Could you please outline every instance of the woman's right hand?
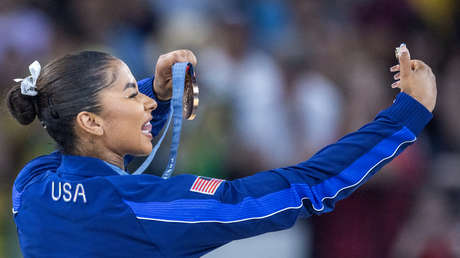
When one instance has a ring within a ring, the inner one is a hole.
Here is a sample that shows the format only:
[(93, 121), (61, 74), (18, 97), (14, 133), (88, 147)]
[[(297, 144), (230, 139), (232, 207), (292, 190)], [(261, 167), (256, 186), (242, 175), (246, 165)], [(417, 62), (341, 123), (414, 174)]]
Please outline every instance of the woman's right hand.
[(409, 51), (403, 43), (399, 49), (399, 65), (396, 65), (390, 68), (390, 71), (399, 73), (394, 75), (394, 79), (398, 80), (392, 84), (392, 88), (400, 88), (402, 93), (404, 92), (414, 98), (423, 105), (431, 112), (432, 112), (435, 106), (437, 94), (436, 80), (431, 68), (422, 61), (418, 60), (411, 60)]
[(156, 65), (154, 82), (153, 88), (157, 98), (161, 101), (166, 101), (171, 99), (172, 95), (172, 67), (175, 63), (182, 62), (190, 62), (195, 68), (197, 63), (197, 59), (193, 52), (189, 50), (183, 49), (181, 50), (177, 50), (164, 54), (159, 57)]

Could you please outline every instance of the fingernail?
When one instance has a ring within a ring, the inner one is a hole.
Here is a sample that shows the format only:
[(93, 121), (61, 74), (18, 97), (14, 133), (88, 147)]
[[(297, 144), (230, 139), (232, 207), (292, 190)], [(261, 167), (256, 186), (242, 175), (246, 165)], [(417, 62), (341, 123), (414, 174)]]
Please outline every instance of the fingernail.
[(402, 43), (399, 50), (401, 51), (399, 52), (404, 52), (408, 51), (406, 45), (403, 43)]

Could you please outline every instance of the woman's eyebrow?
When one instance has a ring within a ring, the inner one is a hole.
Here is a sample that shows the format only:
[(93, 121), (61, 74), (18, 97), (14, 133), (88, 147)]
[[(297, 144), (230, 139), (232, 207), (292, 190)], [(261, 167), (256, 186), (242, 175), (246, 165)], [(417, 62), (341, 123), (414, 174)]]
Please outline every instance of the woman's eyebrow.
[(124, 88), (123, 91), (129, 88), (136, 88), (136, 84), (134, 83), (127, 83)]

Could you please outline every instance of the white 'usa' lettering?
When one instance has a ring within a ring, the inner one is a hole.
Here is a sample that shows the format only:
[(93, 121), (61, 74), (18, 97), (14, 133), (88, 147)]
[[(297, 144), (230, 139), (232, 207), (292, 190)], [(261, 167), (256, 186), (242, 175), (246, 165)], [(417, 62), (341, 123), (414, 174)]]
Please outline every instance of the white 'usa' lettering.
[[(85, 191), (83, 184), (79, 183), (74, 188), (71, 183), (66, 182), (62, 184), (61, 182), (56, 183), (52, 180), (51, 189), (51, 196), (53, 201), (58, 201), (62, 198), (63, 201), (68, 202), (73, 201), (75, 204), (79, 199), (80, 198), (85, 204), (87, 201)], [(73, 192), (72, 189), (76, 189)]]

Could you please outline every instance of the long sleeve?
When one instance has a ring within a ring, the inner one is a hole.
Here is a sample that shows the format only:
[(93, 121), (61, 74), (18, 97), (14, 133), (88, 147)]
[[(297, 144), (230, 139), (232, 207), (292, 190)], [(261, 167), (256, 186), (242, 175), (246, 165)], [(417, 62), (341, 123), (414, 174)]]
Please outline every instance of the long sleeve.
[(143, 226), (151, 241), (170, 254), (191, 257), (199, 256), (233, 240), (249, 237), (267, 232), (285, 229), (293, 225), (300, 215), (307, 216), (332, 211), (336, 202), (347, 197), (381, 168), (414, 142), (417, 136), (432, 117), (431, 113), (409, 95), (400, 92), (392, 106), (378, 114), (375, 120), (356, 131), (345, 136), (337, 142), (324, 148), (308, 160), (293, 166), (275, 169), (232, 181), (226, 181), (187, 175), (180, 175), (167, 180), (158, 179), (150, 176), (132, 177), (128, 180), (114, 177), (111, 182), (120, 194), (122, 200), (130, 209)]

